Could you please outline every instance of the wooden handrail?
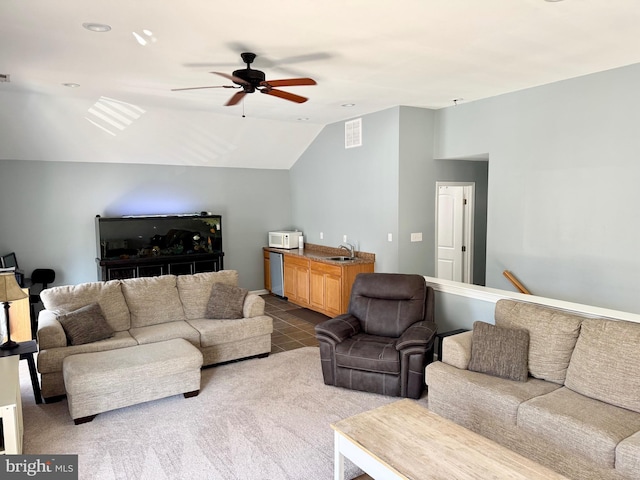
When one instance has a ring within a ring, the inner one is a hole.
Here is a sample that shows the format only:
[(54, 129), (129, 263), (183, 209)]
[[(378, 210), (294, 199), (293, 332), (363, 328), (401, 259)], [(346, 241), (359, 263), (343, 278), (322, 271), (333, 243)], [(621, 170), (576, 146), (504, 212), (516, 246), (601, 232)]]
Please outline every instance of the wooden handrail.
[(531, 293), (510, 271), (506, 270), (502, 272), (504, 273), (503, 274), (518, 290), (518, 291), (524, 294), (531, 294)]

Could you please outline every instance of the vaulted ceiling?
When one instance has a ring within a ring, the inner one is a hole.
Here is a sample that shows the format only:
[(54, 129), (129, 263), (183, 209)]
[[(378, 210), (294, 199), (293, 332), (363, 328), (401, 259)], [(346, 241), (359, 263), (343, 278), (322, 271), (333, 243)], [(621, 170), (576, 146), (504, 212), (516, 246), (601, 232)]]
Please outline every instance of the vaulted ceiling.
[[(0, 74), (9, 75), (11, 80), (0, 84), (1, 101), (0, 124), (5, 132), (0, 159), (106, 161), (276, 168), (289, 168), (324, 125), (402, 104), (436, 109), (544, 84), (639, 62), (640, 3), (636, 0), (390, 0), (280, 0), (275, 2), (195, 0), (176, 2), (149, 0), (1, 0), (0, 5)], [(265, 71), (267, 80), (308, 76), (318, 81), (316, 86), (281, 87), (310, 100), (300, 104), (256, 92), (234, 106), (223, 106), (236, 90), (224, 88), (178, 91), (174, 88), (233, 84), (210, 71), (229, 73), (244, 66), (239, 53), (250, 50), (258, 55), (252, 67)], [(92, 144), (109, 153), (86, 159), (90, 149), (64, 147), (72, 136), (63, 125), (79, 134), (88, 127)], [(166, 155), (139, 147), (155, 135), (166, 150), (188, 140), (196, 144), (196, 154), (176, 150)], [(48, 148), (11, 144), (16, 130), (52, 143)], [(86, 23), (110, 25), (109, 32), (94, 32), (82, 27)], [(169, 145), (168, 132), (182, 132), (182, 138)], [(110, 136), (125, 140), (115, 149)]]

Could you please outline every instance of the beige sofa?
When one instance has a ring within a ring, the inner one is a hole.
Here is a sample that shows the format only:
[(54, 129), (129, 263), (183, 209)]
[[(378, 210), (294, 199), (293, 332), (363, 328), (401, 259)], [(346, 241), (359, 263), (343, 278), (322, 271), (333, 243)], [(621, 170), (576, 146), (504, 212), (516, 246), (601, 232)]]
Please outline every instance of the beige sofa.
[[(264, 314), (264, 300), (259, 296), (248, 292), (241, 307), (243, 318), (217, 319), (205, 318), (214, 283), (238, 286), (238, 272), (231, 270), (179, 276), (170, 275), (53, 287), (43, 291), (41, 296), (45, 309), (39, 313), (37, 336), (40, 350), (37, 363), (41, 378), (42, 395), (46, 400), (66, 394), (63, 373), (63, 362), (66, 357), (76, 354), (111, 350), (180, 338), (187, 340), (199, 349), (203, 357), (203, 366), (249, 357), (269, 354), (271, 349), (272, 318)], [(59, 315), (63, 315), (94, 303), (99, 304), (105, 320), (115, 333), (108, 339), (77, 345), (68, 345), (67, 334), (58, 320)]]
[(525, 381), (517, 381), (467, 369), (477, 365), (478, 351), (474, 352), (474, 340), (481, 345), (480, 328), (444, 339), (442, 360), (425, 367), (429, 409), (557, 471), (570, 478), (583, 480), (620, 479), (640, 479), (640, 323), (590, 318), (533, 304), (501, 299), (495, 308), (495, 326), (528, 330), (528, 376)]

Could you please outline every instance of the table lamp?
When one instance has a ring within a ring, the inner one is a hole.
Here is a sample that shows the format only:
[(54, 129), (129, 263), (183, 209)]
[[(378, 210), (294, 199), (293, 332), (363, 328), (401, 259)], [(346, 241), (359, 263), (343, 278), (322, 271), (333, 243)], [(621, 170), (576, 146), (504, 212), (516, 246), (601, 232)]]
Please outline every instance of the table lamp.
[(15, 272), (4, 272), (0, 274), (0, 302), (4, 303), (5, 316), (7, 335), (7, 341), (0, 346), (0, 349), (5, 350), (9, 350), (18, 347), (18, 343), (11, 340), (9, 314), (10, 302), (22, 299), (29, 297), (19, 286), (15, 278)]

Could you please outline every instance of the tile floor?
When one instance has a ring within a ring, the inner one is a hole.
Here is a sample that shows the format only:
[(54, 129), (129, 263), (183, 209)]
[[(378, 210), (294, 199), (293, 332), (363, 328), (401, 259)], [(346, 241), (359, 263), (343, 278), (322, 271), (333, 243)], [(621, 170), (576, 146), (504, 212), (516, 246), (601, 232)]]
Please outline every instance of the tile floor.
[[(296, 311), (300, 311), (300, 307), (271, 294), (261, 296), (265, 299), (265, 313), (273, 318), (273, 323), (274, 331), (272, 335), (272, 348), (271, 353), (277, 353), (307, 346), (318, 346), (314, 331), (315, 323), (304, 319), (296, 315)], [(321, 318), (320, 313), (314, 316)]]

